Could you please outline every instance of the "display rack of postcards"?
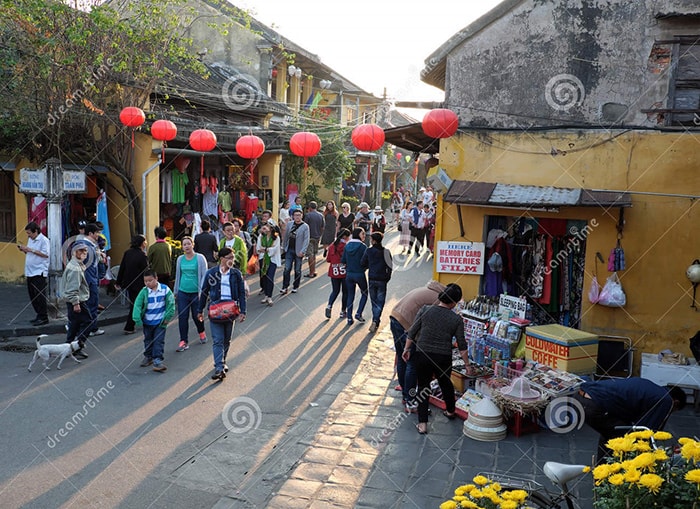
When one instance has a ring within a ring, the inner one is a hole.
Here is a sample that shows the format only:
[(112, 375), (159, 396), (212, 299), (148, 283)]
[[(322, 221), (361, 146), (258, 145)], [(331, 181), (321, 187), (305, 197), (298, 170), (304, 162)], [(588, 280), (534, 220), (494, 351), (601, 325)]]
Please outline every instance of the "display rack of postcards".
[(568, 394), (577, 390), (579, 386), (584, 380), (575, 374), (557, 370), (545, 365), (528, 361), (517, 360), (508, 362), (500, 361), (493, 364), (494, 376), (476, 385), (476, 389), (491, 396), (493, 390), (498, 390), (511, 384), (514, 379), (520, 377), (526, 378), (532, 386), (540, 391), (545, 397), (552, 398)]
[(474, 389), (467, 389), (462, 395), (456, 402), (456, 408), (468, 414), (470, 406), (482, 400), (485, 397)]
[(507, 360), (511, 359), (518, 344), (519, 338), (517, 340), (498, 336), (491, 334), (487, 334), (478, 339), (474, 343), (474, 354), (473, 361), (478, 364), (483, 365), (490, 365), (495, 361)]

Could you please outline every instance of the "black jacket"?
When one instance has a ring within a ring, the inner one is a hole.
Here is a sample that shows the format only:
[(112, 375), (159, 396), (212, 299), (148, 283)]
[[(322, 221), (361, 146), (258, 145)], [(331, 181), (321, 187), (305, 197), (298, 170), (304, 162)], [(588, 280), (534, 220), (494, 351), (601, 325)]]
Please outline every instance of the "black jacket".
[(136, 290), (144, 287), (143, 274), (148, 269), (148, 259), (146, 254), (139, 248), (129, 248), (124, 254), (118, 272), (116, 283), (124, 290)]
[(366, 250), (362, 257), (361, 264), (364, 269), (368, 269), (368, 279), (378, 281), (388, 281), (391, 279), (392, 269), (391, 265), (392, 261), (390, 251), (384, 248), (379, 248), (372, 246)]

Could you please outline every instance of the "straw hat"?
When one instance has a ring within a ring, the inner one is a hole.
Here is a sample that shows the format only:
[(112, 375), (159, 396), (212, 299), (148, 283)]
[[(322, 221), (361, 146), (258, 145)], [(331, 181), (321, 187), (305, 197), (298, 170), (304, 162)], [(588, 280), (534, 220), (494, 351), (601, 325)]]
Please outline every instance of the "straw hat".
[(522, 377), (518, 377), (513, 380), (509, 386), (500, 389), (502, 395), (514, 399), (525, 400), (538, 399), (542, 396), (540, 392), (532, 388), (528, 379)]

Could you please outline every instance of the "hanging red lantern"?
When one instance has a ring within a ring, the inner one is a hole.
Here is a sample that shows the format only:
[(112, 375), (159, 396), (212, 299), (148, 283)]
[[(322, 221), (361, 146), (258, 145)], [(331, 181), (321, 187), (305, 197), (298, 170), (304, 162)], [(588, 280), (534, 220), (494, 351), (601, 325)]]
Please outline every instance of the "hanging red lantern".
[(448, 138), (455, 134), (459, 126), (459, 120), (456, 114), (452, 111), (448, 109), (434, 109), (426, 114), (422, 122), (422, 128), (425, 134), (432, 138)]
[(167, 141), (173, 140), (177, 134), (177, 128), (175, 124), (168, 120), (156, 120), (151, 127), (151, 134), (154, 140), (161, 141), (162, 151), (162, 157), (161, 162), (165, 163), (165, 155), (164, 150), (167, 145)]
[(317, 155), (321, 148), (321, 140), (316, 134), (309, 132), (300, 132), (293, 135), (290, 140), (290, 149), (294, 155), (304, 158), (304, 168), (308, 169), (308, 158)]
[(264, 153), (265, 147), (263, 140), (257, 136), (251, 135), (241, 136), (236, 143), (236, 152), (243, 158), (251, 160), (247, 166), (247, 170), (249, 178), (249, 185), (255, 185), (254, 171), (257, 165), (257, 159)]
[[(216, 135), (212, 131), (205, 129), (200, 129), (192, 132), (189, 137), (189, 145), (195, 150), (201, 152), (208, 152), (212, 150), (216, 147), (217, 141)], [(200, 178), (204, 173), (204, 157), (205, 156), (201, 155)]]
[[(362, 124), (355, 127), (352, 132), (351, 137), (352, 143), (358, 150), (365, 151), (376, 151), (385, 143), (385, 134), (382, 128), (375, 124)], [(367, 181), (371, 180), (371, 158), (368, 158), (367, 165)]]
[(385, 143), (385, 134), (382, 128), (375, 124), (363, 124), (355, 127), (352, 132), (351, 137), (352, 143), (358, 150), (365, 151), (376, 151)]
[(144, 112), (140, 108), (134, 107), (125, 107), (120, 113), (119, 117), (121, 122), (128, 128), (132, 129), (131, 134), (131, 141), (132, 149), (134, 146), (134, 129), (139, 127), (143, 124), (145, 120), (145, 116)]

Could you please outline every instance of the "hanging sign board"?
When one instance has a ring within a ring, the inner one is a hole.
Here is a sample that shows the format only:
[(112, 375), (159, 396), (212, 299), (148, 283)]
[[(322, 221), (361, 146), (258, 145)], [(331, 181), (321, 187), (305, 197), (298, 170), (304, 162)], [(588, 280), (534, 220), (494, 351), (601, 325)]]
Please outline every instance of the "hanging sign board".
[(23, 193), (34, 194), (46, 194), (48, 190), (47, 187), (47, 173), (46, 169), (34, 169), (22, 168), (20, 171), (20, 178), (19, 191)]
[(69, 171), (63, 170), (63, 189), (64, 193), (82, 193), (86, 192), (86, 181), (85, 172), (81, 171)]
[(520, 298), (503, 294), (501, 294), (499, 298), (499, 315), (508, 314), (512, 311), (513, 316), (524, 319), (526, 314), (527, 306), (527, 302), (525, 298)]
[(436, 270), (440, 273), (452, 273), (482, 275), (484, 271), (485, 244), (477, 242), (466, 242), (440, 241), (437, 244), (436, 261)]

